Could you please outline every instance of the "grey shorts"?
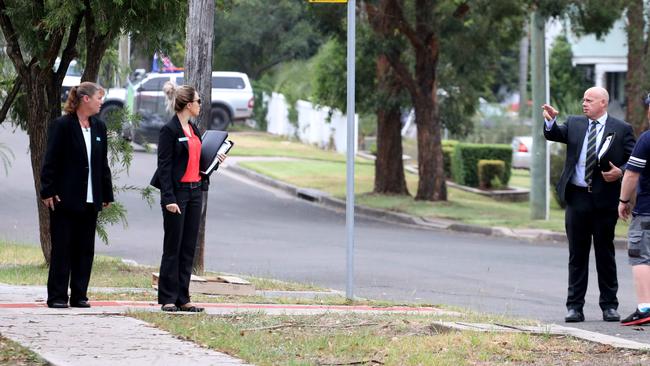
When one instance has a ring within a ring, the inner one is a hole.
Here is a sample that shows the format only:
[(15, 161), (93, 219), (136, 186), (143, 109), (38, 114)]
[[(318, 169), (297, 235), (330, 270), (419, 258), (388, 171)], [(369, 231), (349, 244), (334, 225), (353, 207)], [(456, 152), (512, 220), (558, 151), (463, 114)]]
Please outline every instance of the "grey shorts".
[(628, 237), (628, 256), (630, 265), (642, 265), (640, 264), (650, 265), (650, 216), (635, 216), (632, 220), (629, 228)]

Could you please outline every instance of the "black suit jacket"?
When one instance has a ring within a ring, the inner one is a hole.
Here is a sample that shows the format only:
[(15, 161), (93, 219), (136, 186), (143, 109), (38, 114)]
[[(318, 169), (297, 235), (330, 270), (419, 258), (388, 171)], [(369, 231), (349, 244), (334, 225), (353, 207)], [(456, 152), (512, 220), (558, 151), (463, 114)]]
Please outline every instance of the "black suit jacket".
[[(161, 203), (163, 206), (174, 203), (177, 203), (174, 190), (179, 187), (180, 181), (185, 173), (189, 157), (189, 152), (188, 143), (183, 132), (180, 120), (175, 114), (171, 120), (162, 127), (160, 131), (158, 146), (158, 158), (157, 169), (149, 184), (161, 190)], [(202, 190), (208, 190), (209, 179), (205, 176), (201, 174), (202, 184)], [(192, 128), (195, 135), (201, 138), (198, 128), (190, 122)]]
[[(42, 199), (58, 195), (61, 201), (56, 205), (66, 209), (76, 211), (82, 211), (86, 203), (88, 184), (88, 170), (89, 168), (86, 147), (76, 112), (55, 119), (49, 124), (48, 141), (41, 173), (41, 187), (40, 194)], [(100, 211), (104, 202), (114, 202), (111, 173), (108, 163), (107, 129), (104, 122), (92, 116), (89, 120), (91, 128), (91, 155), (90, 162), (93, 202), (96, 209)]]
[[(556, 188), (562, 201), (566, 203), (566, 188), (575, 172), (575, 167), (578, 161), (588, 127), (589, 121), (586, 116), (570, 116), (564, 124), (560, 125), (555, 123), (549, 132), (544, 127), (544, 135), (547, 140), (565, 143), (567, 147), (567, 153), (563, 172)], [(607, 153), (607, 158), (616, 166), (622, 169), (627, 162), (635, 144), (635, 139), (632, 127), (627, 123), (612, 117), (608, 115), (601, 140), (601, 145), (607, 135), (615, 134), (610, 148)], [(593, 194), (599, 196), (595, 203), (599, 207), (617, 209), (621, 181), (607, 182), (603, 179), (600, 168), (596, 166), (593, 176), (592, 187)]]

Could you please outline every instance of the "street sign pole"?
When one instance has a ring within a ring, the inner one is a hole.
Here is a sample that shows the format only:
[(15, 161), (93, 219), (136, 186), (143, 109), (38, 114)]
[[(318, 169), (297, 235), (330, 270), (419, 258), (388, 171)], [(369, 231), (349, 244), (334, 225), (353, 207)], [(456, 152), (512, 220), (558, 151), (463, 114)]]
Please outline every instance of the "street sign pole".
[(347, 4), (347, 108), (347, 171), (346, 178), (347, 182), (346, 195), (346, 220), (347, 242), (347, 275), (346, 298), (352, 300), (354, 296), (353, 285), (354, 263), (354, 185), (355, 130), (355, 41), (355, 25), (356, 21), (355, 4), (356, 0), (349, 0)]

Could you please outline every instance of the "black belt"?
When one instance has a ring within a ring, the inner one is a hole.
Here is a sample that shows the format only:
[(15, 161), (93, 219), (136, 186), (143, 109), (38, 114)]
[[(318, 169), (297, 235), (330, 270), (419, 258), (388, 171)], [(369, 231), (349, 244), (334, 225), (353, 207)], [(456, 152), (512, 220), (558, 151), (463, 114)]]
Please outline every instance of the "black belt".
[(570, 184), (571, 188), (575, 191), (583, 192), (588, 193), (592, 193), (593, 191), (592, 186), (590, 185), (586, 187), (579, 186), (572, 184)]
[(182, 182), (178, 183), (177, 187), (181, 189), (193, 189), (200, 188), (202, 184), (201, 185), (201, 181), (197, 182)]

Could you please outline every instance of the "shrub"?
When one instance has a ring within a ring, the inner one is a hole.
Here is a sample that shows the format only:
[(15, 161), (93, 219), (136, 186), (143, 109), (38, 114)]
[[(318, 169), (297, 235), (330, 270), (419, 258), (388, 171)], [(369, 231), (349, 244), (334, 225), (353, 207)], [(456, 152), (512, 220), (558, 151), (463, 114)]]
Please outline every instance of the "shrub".
[(443, 167), (445, 174), (446, 179), (450, 179), (452, 177), (451, 170), (451, 166), (454, 148), (452, 147), (447, 146), (443, 146), (442, 148), (443, 158)]
[(501, 160), (486, 160), (480, 159), (477, 164), (479, 179), (479, 187), (483, 189), (494, 188), (501, 188), (503, 185), (505, 169), (505, 163)]
[(452, 158), (451, 170), (453, 179), (456, 183), (473, 187), (478, 187), (479, 183), (478, 170), (478, 161), (483, 159), (486, 160), (500, 160), (504, 162), (504, 172), (502, 182), (503, 186), (507, 186), (511, 174), (512, 154), (512, 146), (504, 144), (473, 144), (459, 143), (455, 146)]
[(556, 187), (559, 182), (564, 166), (566, 151), (565, 145), (562, 146), (557, 153), (552, 153), (550, 157), (550, 182), (551, 186), (550, 189), (552, 192), (554, 198), (561, 208), (565, 208), (566, 204), (561, 202), (560, 201)]
[(452, 179), (451, 167), (454, 148), (459, 142), (456, 140), (442, 140), (443, 166), (444, 171), (446, 179)]

